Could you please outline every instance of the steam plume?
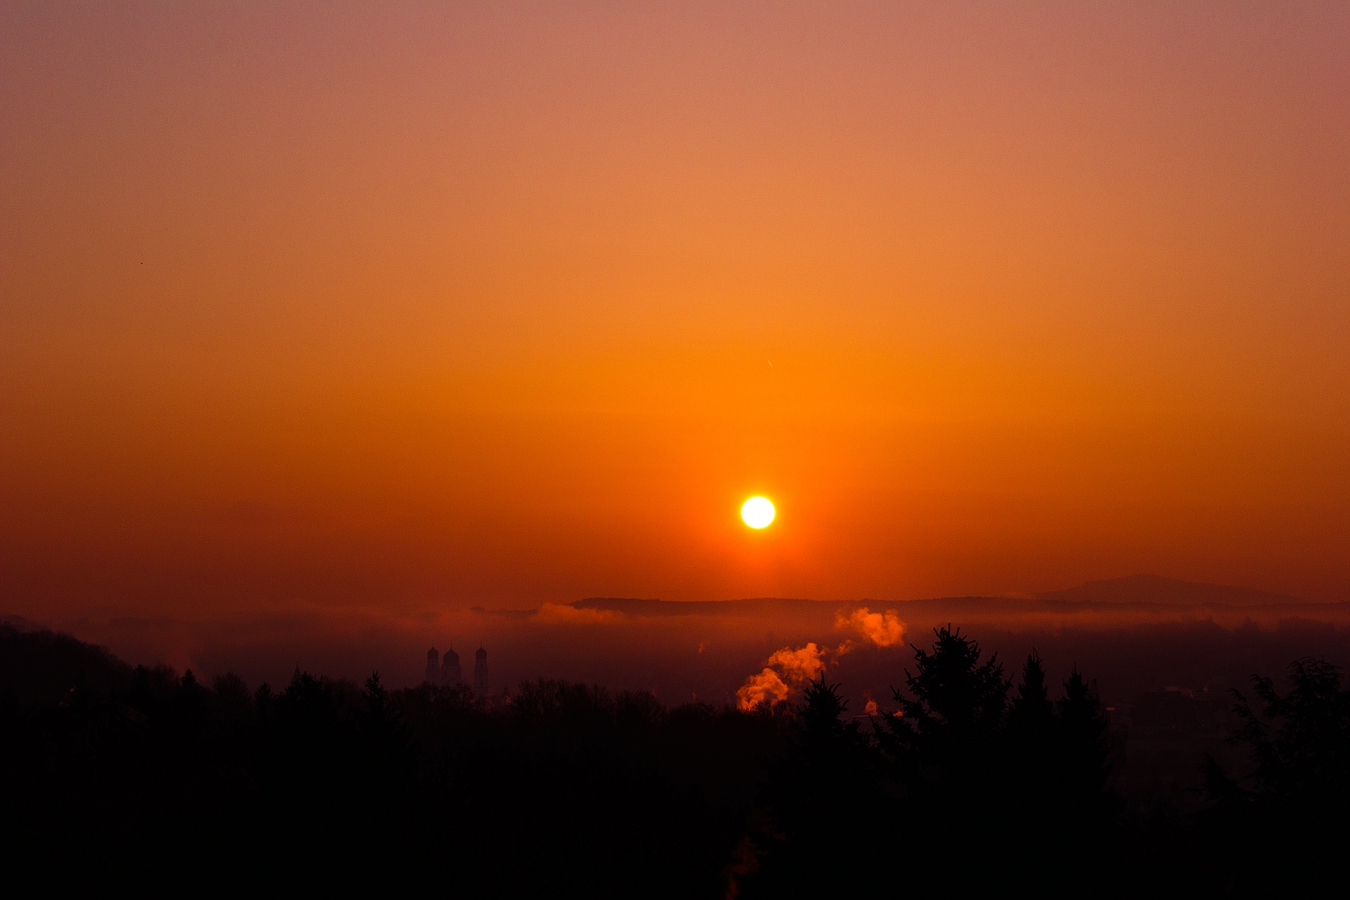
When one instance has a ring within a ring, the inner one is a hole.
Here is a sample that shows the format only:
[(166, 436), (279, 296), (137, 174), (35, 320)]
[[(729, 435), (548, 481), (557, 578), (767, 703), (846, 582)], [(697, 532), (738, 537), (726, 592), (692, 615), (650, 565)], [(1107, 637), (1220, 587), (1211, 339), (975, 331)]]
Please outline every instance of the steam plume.
[(796, 685), (816, 678), (824, 667), (821, 651), (813, 641), (798, 650), (787, 648), (780, 649), (770, 656), (766, 665), (778, 668), (789, 683)]
[(814, 642), (809, 642), (803, 647), (795, 650), (789, 647), (778, 650), (769, 657), (761, 673), (751, 676), (737, 692), (737, 706), (743, 711), (752, 711), (766, 701), (771, 707), (787, 698), (791, 689), (817, 677), (824, 667), (822, 652)]
[(873, 613), (866, 606), (854, 610), (849, 616), (839, 613), (836, 619), (836, 629), (852, 629), (879, 647), (888, 647), (900, 643), (903, 639), (907, 627), (894, 610)]
[(737, 705), (740, 710), (750, 712), (766, 701), (771, 707), (788, 697), (789, 688), (772, 668), (765, 667), (760, 674), (751, 676), (737, 692)]

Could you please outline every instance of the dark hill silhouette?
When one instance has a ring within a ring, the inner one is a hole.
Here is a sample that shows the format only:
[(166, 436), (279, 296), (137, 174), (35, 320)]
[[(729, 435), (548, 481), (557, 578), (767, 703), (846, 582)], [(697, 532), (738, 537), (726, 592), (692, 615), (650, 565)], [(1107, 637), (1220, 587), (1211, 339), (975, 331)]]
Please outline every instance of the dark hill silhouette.
[(1076, 587), (1036, 594), (1037, 599), (1055, 601), (1100, 604), (1143, 604), (1177, 606), (1200, 605), (1247, 606), (1279, 605), (1302, 602), (1297, 598), (1248, 588), (1186, 581), (1148, 574), (1138, 574), (1119, 578), (1091, 581)]
[(1035, 602), (1013, 598), (968, 596), (896, 601), (865, 598), (857, 600), (817, 600), (798, 598), (750, 598), (708, 601), (670, 601), (655, 599), (617, 598), (589, 598), (570, 604), (575, 608), (618, 612), (622, 614), (640, 617), (698, 616), (766, 616), (851, 609), (864, 605), (876, 608), (921, 609), (940, 606), (944, 613), (1018, 607)]
[(1072, 588), (1013, 597), (968, 596), (931, 598), (898, 601), (869, 599), (826, 601), (796, 598), (754, 598), (708, 601), (674, 601), (634, 598), (589, 598), (570, 604), (575, 608), (616, 612), (635, 617), (769, 615), (829, 611), (866, 605), (876, 608), (890, 607), (918, 614), (937, 609), (944, 616), (997, 612), (1002, 613), (1029, 612), (1088, 606), (1143, 607), (1266, 607), (1304, 604), (1296, 597), (1241, 587), (1191, 582), (1144, 573), (1118, 578), (1092, 581)]
[(85, 643), (69, 635), (50, 631), (21, 629), (8, 621), (0, 624), (0, 691), (26, 703), (61, 701), (76, 687), (104, 691), (125, 686), (132, 674), (132, 668), (114, 656), (106, 648)]
[(731, 600), (703, 601), (668, 601), (657, 599), (625, 598), (587, 598), (571, 604), (575, 608), (617, 612), (622, 614), (641, 617), (656, 617), (702, 615), (745, 615), (770, 614), (801, 609), (818, 608), (856, 604), (833, 601), (822, 601), (794, 598), (751, 598)]

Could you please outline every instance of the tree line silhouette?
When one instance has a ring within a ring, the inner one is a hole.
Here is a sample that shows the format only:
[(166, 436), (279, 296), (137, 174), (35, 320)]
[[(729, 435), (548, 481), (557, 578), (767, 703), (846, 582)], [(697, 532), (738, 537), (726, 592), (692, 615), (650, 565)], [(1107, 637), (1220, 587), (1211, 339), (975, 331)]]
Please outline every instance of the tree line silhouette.
[(231, 674), (206, 685), (165, 668), (129, 668), (99, 650), (62, 636), (0, 629), (0, 829), (11, 881), (60, 890), (115, 883), (146, 889), (394, 890), (429, 884), (491, 896), (769, 897), (934, 891), (964, 895), (1023, 887), (1049, 895), (1116, 896), (1169, 885), (1224, 896), (1287, 892), (1327, 871), (1345, 845), (1344, 805), (1350, 780), (1350, 697), (1335, 666), (1307, 658), (1292, 665), (1287, 695), (1269, 677), (1255, 679), (1255, 703), (1235, 692), (1236, 742), (1249, 750), (1249, 769), (1229, 772), (1211, 757), (1200, 761), (1206, 783), (1195, 814), (1160, 818), (1130, 807), (1113, 785), (1113, 749), (1106, 715), (1092, 682), (1076, 669), (1062, 685), (1051, 686), (1034, 650), (1013, 678), (973, 640), (950, 627), (936, 630), (931, 648), (916, 648), (887, 712), (856, 717), (823, 672), (799, 702), (752, 714), (696, 702), (668, 708), (651, 695), (544, 679), (523, 683), (509, 705), (491, 710), (464, 688), (386, 689), (375, 674), (363, 686), (298, 671), (284, 689), (251, 688)]

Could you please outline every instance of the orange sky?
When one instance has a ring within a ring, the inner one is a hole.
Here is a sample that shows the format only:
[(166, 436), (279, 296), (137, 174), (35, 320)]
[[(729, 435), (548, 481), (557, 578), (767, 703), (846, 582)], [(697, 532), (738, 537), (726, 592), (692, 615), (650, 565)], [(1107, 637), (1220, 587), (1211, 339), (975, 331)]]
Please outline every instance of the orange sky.
[[(485, 604), (523, 607), (590, 596), (887, 598), (1039, 590), (1138, 571), (1246, 585), (1318, 599), (1350, 599), (1350, 9), (1343, 4), (527, 4), (325, 4), (6, 4), (0, 7), (0, 609), (29, 616), (209, 614), (326, 605), (395, 612)], [(780, 518), (762, 534), (743, 528), (736, 513), (751, 492), (774, 498)]]

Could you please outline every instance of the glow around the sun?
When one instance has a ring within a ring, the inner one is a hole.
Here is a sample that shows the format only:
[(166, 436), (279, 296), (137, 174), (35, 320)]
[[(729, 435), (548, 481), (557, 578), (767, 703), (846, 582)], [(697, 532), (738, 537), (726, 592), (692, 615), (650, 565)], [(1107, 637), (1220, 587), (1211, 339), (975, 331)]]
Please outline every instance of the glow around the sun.
[(775, 509), (773, 505), (766, 497), (757, 496), (746, 500), (741, 509), (741, 516), (746, 525), (752, 528), (761, 529), (771, 524), (775, 516)]

